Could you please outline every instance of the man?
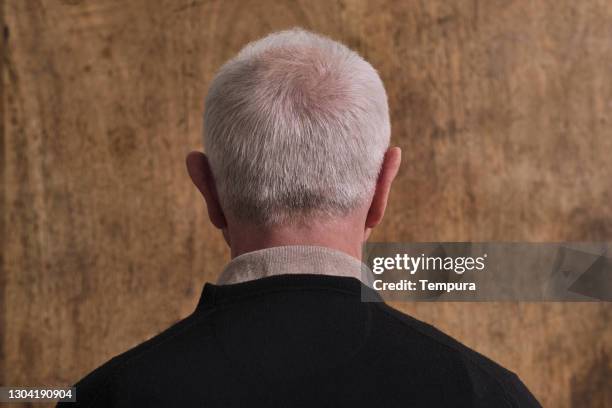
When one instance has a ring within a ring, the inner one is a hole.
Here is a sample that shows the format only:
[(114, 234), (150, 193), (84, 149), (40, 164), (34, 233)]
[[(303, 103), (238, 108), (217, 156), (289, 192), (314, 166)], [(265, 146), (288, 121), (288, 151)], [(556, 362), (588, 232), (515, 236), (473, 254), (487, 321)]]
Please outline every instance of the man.
[(103, 365), (78, 383), (76, 394), (79, 406), (98, 407), (158, 406), (197, 407), (320, 407), (530, 407), (539, 405), (517, 376), (427, 325), (401, 313), (380, 302), (361, 302), (361, 291), (372, 291), (360, 282), (362, 244), (383, 217), (391, 186), (400, 164), (400, 149), (389, 148), (390, 126), (386, 92), (376, 70), (353, 51), (325, 37), (297, 29), (276, 33), (250, 44), (219, 70), (206, 97), (204, 142), (207, 155), (193, 151), (187, 158), (188, 172), (205, 199), (210, 220), (221, 231), (231, 250), (231, 259), (216, 284), (205, 284), (200, 302), (193, 314), (159, 335)]

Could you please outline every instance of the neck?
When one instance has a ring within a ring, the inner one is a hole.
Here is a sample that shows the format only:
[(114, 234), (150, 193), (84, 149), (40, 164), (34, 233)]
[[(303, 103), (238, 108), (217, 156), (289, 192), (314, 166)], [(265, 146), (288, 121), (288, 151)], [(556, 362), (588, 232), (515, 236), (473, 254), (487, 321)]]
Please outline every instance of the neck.
[(246, 253), (268, 248), (286, 246), (316, 246), (325, 247), (343, 252), (355, 258), (360, 260), (362, 255), (362, 246), (364, 239), (364, 227), (350, 219), (341, 219), (322, 222), (312, 222), (307, 225), (287, 225), (267, 227), (239, 224), (230, 224), (224, 234), (230, 246), (232, 259)]

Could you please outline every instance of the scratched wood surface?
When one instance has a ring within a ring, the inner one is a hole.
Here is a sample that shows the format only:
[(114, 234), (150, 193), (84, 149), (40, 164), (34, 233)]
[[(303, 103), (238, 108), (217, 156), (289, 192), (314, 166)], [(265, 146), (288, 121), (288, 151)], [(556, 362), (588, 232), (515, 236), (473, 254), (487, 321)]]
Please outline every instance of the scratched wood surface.
[[(3, 6), (1, 184), (2, 271), (0, 275), (0, 385), (67, 385), (114, 355), (142, 341), (191, 312), (204, 282), (213, 280), (229, 257), (220, 236), (207, 222), (203, 204), (185, 174), (183, 159), (188, 150), (200, 147), (202, 101), (214, 71), (247, 42), (272, 31), (297, 25), (330, 35), (361, 52), (378, 69), (388, 89), (393, 123), (393, 143), (404, 148), (404, 161), (385, 222), (372, 237), (379, 241), (515, 241), (612, 240), (612, 4), (608, 1), (326, 1), (79, 1), (5, 1)], [(612, 400), (612, 311), (609, 304), (517, 303), (444, 304), (396, 304), (401, 309), (435, 325), (518, 373), (546, 407), (609, 407)]]

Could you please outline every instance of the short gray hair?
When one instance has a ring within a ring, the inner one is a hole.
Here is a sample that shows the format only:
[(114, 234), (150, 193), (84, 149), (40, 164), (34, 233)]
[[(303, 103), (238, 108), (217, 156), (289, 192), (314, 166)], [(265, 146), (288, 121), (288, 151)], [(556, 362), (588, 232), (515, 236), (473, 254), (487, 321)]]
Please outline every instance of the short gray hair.
[(296, 221), (314, 213), (332, 216), (344, 216), (371, 198), (390, 137), (390, 124), (386, 91), (377, 71), (359, 55), (345, 46), (326, 37), (300, 29), (292, 29), (271, 34), (247, 45), (233, 58), (223, 65), (213, 80), (205, 102), (204, 125), (204, 143), (222, 207), (240, 220), (265, 225), (280, 224)]

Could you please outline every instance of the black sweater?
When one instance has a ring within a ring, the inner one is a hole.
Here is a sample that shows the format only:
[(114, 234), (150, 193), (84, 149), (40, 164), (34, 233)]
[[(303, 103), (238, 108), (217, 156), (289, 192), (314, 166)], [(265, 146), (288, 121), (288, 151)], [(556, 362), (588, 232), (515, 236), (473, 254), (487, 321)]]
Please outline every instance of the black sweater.
[(361, 302), (361, 290), (370, 291), (356, 279), (321, 275), (281, 275), (230, 285), (206, 284), (196, 310), (189, 316), (157, 336), (114, 358), (82, 379), (76, 386), (77, 403), (65, 404), (72, 407), (417, 407), (536, 407), (540, 406), (517, 376), (430, 326), (398, 311), (381, 302)]

